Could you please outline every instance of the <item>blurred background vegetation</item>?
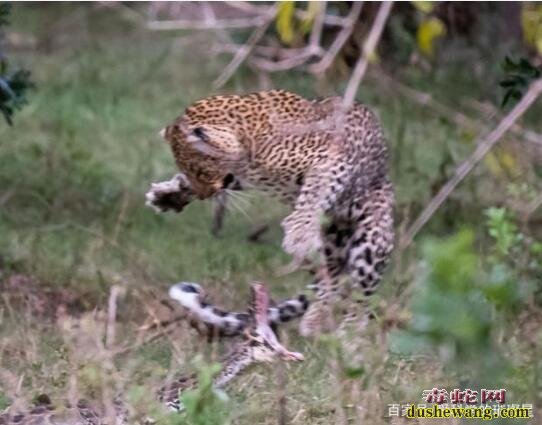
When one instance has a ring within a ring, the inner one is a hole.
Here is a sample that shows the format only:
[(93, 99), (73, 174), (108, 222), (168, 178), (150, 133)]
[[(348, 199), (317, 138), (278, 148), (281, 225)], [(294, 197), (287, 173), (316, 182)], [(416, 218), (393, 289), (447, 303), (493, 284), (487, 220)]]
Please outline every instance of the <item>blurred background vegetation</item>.
[[(96, 399), (110, 386), (129, 394), (135, 421), (149, 414), (148, 394), (171, 372), (194, 370), (193, 356), (204, 351), (205, 362), (216, 360), (222, 346), (205, 344), (182, 320), (164, 330), (156, 325), (176, 312), (164, 301), (169, 284), (180, 280), (199, 281), (222, 306), (243, 308), (250, 280), (263, 279), (277, 299), (302, 291), (310, 277), (301, 272), (279, 278), (276, 271), (289, 260), (281, 250), (279, 222), (286, 212), (276, 201), (254, 194), (232, 202), (219, 238), (211, 236), (212, 204), (197, 202), (180, 215), (157, 215), (143, 205), (149, 183), (168, 178), (176, 171), (173, 158), (156, 133), (195, 100), (217, 92), (242, 93), (272, 87), (291, 90), (308, 97), (342, 95), (380, 4), (364, 4), (348, 39), (324, 73), (309, 72), (304, 63), (275, 72), (253, 58), (242, 63), (220, 89), (211, 86), (237, 52), (225, 47), (250, 41), (252, 29), (178, 29), (158, 31), (148, 21), (209, 20), (209, 9), (215, 22), (233, 18), (252, 4), (244, 3), (230, 7), (200, 4), (97, 3), (0, 4), (0, 108), (7, 122), (0, 125), (0, 409), (20, 398), (28, 400), (44, 391), (59, 399), (75, 392)], [(539, 100), (457, 187), (408, 248), (398, 248), (382, 286), (371, 305), (377, 319), (351, 334), (349, 347), (341, 339), (300, 339), (294, 326), (282, 335), (291, 347), (307, 354), (305, 364), (273, 369), (261, 367), (234, 383), (225, 406), (162, 419), (171, 423), (275, 423), (330, 424), (341, 413), (355, 423), (403, 423), (388, 417), (388, 404), (420, 403), (424, 388), (507, 388), (507, 402), (540, 407), (542, 400), (542, 214), (542, 105)], [(398, 238), (475, 148), (478, 138), (496, 125), (540, 74), (542, 47), (542, 6), (538, 3), (407, 2), (395, 4), (356, 98), (374, 109), (382, 120), (392, 153), (391, 168), (397, 196), (396, 219)], [(314, 3), (281, 2), (259, 41), (274, 52), (305, 47), (315, 22)], [(107, 300), (112, 286), (122, 287), (114, 349), (103, 343)], [(346, 17), (354, 5), (338, 1), (327, 6), (329, 16)], [(256, 243), (246, 240), (250, 232), (264, 224), (271, 228)], [(321, 35), (322, 45), (330, 44), (339, 30), (325, 26)], [(212, 406), (216, 403), (206, 386), (199, 394)]]

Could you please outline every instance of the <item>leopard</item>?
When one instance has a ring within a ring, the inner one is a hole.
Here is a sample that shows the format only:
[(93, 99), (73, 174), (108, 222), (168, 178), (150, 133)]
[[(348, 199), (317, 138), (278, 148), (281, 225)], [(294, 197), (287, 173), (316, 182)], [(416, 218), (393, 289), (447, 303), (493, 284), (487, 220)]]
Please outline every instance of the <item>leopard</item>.
[[(376, 291), (392, 255), (394, 243), (394, 190), (389, 174), (389, 151), (380, 120), (369, 107), (357, 102), (347, 106), (339, 96), (316, 99), (308, 99), (287, 90), (270, 90), (244, 94), (214, 95), (195, 102), (160, 132), (161, 137), (168, 143), (179, 171), (171, 180), (154, 184), (146, 195), (147, 204), (160, 211), (171, 209), (179, 211), (195, 200), (213, 199), (225, 192), (257, 189), (277, 198), (290, 208), (290, 213), (280, 222), (284, 233), (282, 248), (292, 256), (294, 268), (306, 266), (314, 277), (310, 285), (316, 295), (307, 308), (297, 310), (293, 316), (302, 316), (300, 328), (303, 335), (311, 335), (321, 330), (331, 303), (356, 291), (366, 300)], [(225, 311), (211, 320), (209, 314), (201, 315), (201, 320), (224, 324), (236, 319)], [(237, 320), (240, 329), (242, 320)]]

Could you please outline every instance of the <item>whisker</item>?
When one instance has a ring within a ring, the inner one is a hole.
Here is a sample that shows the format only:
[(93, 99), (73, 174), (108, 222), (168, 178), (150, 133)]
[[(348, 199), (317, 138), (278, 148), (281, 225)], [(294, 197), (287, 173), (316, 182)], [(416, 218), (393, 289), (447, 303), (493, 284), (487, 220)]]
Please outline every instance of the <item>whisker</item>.
[(244, 206), (247, 207), (250, 205), (250, 201), (244, 197), (243, 197), (238, 194), (237, 194), (232, 191), (231, 193), (228, 193), (228, 197), (229, 196), (233, 199), (237, 200), (239, 202)]
[(247, 213), (243, 206), (239, 204), (239, 199), (235, 197), (233, 197), (229, 198), (230, 202), (226, 205), (230, 205), (243, 215), (252, 223), (254, 222), (253, 218)]
[(230, 197), (237, 200), (245, 206), (248, 207), (250, 203), (250, 200), (245, 197), (238, 192), (229, 190), (227, 190), (226, 194)]

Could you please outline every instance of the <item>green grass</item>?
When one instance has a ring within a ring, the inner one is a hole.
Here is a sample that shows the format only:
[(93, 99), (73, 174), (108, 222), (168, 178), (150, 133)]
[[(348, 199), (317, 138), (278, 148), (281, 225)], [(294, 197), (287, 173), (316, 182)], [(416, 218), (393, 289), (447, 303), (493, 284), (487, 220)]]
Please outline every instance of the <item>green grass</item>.
[[(201, 57), (179, 43), (175, 36), (146, 32), (119, 18), (115, 12), (89, 5), (49, 5), (45, 7), (15, 5), (13, 29), (37, 40), (37, 49), (15, 52), (12, 56), (32, 69), (37, 88), (31, 95), (29, 105), (16, 115), (14, 127), (0, 126), (0, 280), (6, 286), (14, 276), (31, 276), (36, 283), (13, 291), (27, 295), (17, 298), (7, 291), (0, 307), (0, 370), (10, 371), (1, 379), (0, 397), (14, 395), (19, 377), (27, 400), (44, 391), (60, 398), (67, 396), (71, 376), (77, 378), (79, 392), (87, 397), (98, 396), (105, 383), (147, 394), (164, 379), (170, 369), (190, 371), (194, 355), (203, 351), (207, 360), (215, 359), (222, 347), (211, 348), (182, 323), (172, 336), (139, 346), (113, 359), (115, 373), (108, 369), (109, 354), (100, 349), (110, 288), (114, 283), (127, 289), (120, 301), (116, 343), (120, 346), (138, 345), (138, 327), (155, 312), (160, 315), (159, 301), (171, 283), (182, 280), (201, 282), (219, 304), (238, 308), (245, 305), (251, 279), (268, 282), (274, 297), (281, 298), (299, 292), (310, 279), (303, 272), (279, 278), (276, 271), (290, 260), (280, 249), (281, 233), (278, 223), (286, 211), (276, 202), (254, 193), (245, 215), (232, 209), (220, 239), (210, 235), (212, 209), (210, 203), (196, 202), (180, 214), (157, 215), (144, 206), (144, 194), (151, 182), (169, 178), (176, 170), (168, 147), (156, 136), (158, 131), (193, 101), (211, 93), (211, 82), (225, 62)], [(383, 318), (350, 338), (358, 350), (339, 361), (339, 376), (329, 368), (329, 361), (337, 356), (335, 342), (302, 340), (292, 325), (287, 333), (290, 346), (305, 353), (305, 364), (288, 366), (286, 392), (289, 417), (302, 424), (333, 424), (337, 395), (349, 416), (365, 415), (370, 424), (386, 423), (387, 403), (420, 401), (421, 390), (437, 386), (450, 388), (455, 384), (444, 356), (412, 354), (390, 348), (387, 319), (402, 322), (411, 315), (408, 298), (420, 269), (419, 255), (414, 250), (395, 260), (375, 303)], [(455, 164), (473, 149), (474, 136), (423, 108), (366, 84), (358, 97), (376, 109), (383, 121), (392, 149), (392, 173), (397, 186), (397, 227), (411, 220), (453, 171)], [(503, 178), (482, 165), (468, 178), (425, 230), (425, 234), (448, 235), (466, 224), (478, 228), (479, 243), (484, 243), (483, 208), (503, 201)], [(276, 367), (259, 367), (228, 389), (233, 424), (276, 423), (277, 398), (282, 386)], [(44, 297), (69, 291), (79, 300), (81, 332), (68, 329), (72, 319), (57, 311), (40, 317), (35, 311), (32, 295)], [(520, 341), (512, 356), (514, 367), (509, 385), (517, 389), (517, 400), (529, 402), (529, 394), (539, 383), (526, 383), (526, 371), (533, 372), (532, 359), (537, 350)], [(273, 77), (275, 85), (309, 96), (319, 95), (311, 78), (302, 75), (280, 74)], [(243, 69), (224, 91), (244, 92), (258, 89), (255, 78)], [(271, 222), (264, 244), (250, 244), (245, 238), (253, 227)], [(439, 74), (420, 84), (424, 76), (404, 74), (426, 91), (436, 80), (451, 85)], [(58, 34), (50, 31), (61, 15), (66, 17), (66, 28)], [(364, 366), (360, 378), (345, 376), (347, 368)], [(335, 389), (336, 379), (344, 386), (342, 392)], [(332, 81), (333, 91), (341, 85)]]

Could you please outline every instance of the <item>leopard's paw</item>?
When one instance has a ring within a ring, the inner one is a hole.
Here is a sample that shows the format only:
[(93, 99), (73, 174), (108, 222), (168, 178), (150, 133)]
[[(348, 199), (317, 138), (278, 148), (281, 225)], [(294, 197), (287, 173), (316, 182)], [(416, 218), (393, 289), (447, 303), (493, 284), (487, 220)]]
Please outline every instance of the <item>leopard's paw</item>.
[(190, 184), (183, 174), (177, 174), (170, 180), (151, 184), (151, 188), (145, 195), (146, 201), (146, 205), (159, 213), (167, 211), (171, 209), (177, 212), (181, 212), (184, 207), (194, 199), (194, 195), (191, 189)]
[(284, 231), (284, 236), (282, 244), (282, 247), (286, 252), (294, 257), (294, 261), (301, 264), (308, 260), (312, 262), (320, 251), (322, 247), (322, 241), (320, 232), (317, 226), (301, 225), (297, 225), (286, 218), (282, 224)]

